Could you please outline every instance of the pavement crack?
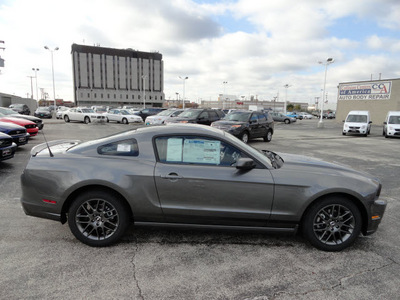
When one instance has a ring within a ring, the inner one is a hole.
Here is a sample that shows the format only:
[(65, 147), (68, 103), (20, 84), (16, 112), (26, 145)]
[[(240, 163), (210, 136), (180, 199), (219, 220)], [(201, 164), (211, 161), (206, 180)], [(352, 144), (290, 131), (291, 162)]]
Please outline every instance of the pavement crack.
[(137, 241), (135, 241), (135, 247), (133, 256), (131, 260), (131, 262), (133, 269), (133, 276), (134, 282), (137, 288), (138, 292), (138, 297), (135, 299), (140, 299), (144, 300), (144, 299), (141, 288), (140, 287), (139, 283), (136, 272), (137, 274), (135, 259), (136, 261), (136, 255), (138, 251), (139, 246)]

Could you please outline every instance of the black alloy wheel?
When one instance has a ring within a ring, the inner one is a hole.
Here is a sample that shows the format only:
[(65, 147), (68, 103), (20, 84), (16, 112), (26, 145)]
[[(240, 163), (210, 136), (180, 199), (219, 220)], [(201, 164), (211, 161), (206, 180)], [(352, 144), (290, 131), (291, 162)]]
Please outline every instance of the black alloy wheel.
[(106, 191), (88, 191), (78, 196), (68, 210), (68, 223), (71, 231), (78, 240), (90, 246), (99, 247), (109, 246), (117, 242), (123, 235), (129, 225), (129, 215), (128, 210), (120, 198), (113, 194)]
[(269, 130), (268, 131), (265, 137), (264, 136), (264, 141), (266, 142), (270, 142), (272, 139), (272, 132), (273, 131)]
[(303, 233), (305, 237), (312, 245), (321, 250), (326, 251), (340, 251), (351, 245), (360, 233), (362, 224), (361, 214), (357, 206), (349, 199), (337, 197), (328, 197), (313, 204), (306, 213), (303, 220), (302, 227)]

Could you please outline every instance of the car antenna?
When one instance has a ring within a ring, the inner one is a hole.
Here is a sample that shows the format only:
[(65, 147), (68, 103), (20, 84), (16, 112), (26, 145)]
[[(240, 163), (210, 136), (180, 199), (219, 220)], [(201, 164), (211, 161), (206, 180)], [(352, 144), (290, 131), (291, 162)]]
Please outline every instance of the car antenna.
[(44, 137), (46, 143), (50, 156), (50, 157), (54, 157), (53, 153), (52, 153), (46, 138), (43, 130), (42, 129), (42, 133)]

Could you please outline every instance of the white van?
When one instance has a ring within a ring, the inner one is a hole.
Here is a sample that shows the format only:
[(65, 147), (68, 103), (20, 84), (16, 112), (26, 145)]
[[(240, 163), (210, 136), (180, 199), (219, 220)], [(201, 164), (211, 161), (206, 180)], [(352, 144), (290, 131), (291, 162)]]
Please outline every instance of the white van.
[(343, 121), (344, 123), (342, 135), (350, 134), (353, 134), (362, 135), (366, 137), (370, 133), (371, 125), (372, 121), (371, 120), (369, 111), (350, 111), (347, 116), (345, 121)]
[(383, 134), (385, 138), (397, 136), (400, 137), (400, 111), (389, 111), (385, 119), (383, 127)]

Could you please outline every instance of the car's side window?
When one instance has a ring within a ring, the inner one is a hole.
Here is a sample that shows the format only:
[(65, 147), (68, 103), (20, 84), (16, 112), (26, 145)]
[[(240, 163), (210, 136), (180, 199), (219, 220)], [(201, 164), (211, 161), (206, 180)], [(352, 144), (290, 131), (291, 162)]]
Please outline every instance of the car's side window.
[(267, 116), (263, 114), (259, 114), (258, 117), (259, 122), (261, 123), (265, 123), (267, 121), (266, 117)]
[(155, 142), (159, 161), (165, 163), (190, 164), (226, 166), (233, 166), (240, 157), (243, 157), (243, 153), (236, 148), (222, 141), (210, 138), (186, 136), (171, 136), (169, 137), (162, 137), (156, 138)]
[(111, 143), (105, 145), (99, 146), (97, 150), (98, 154), (102, 155), (121, 156), (137, 156), (139, 155), (139, 151), (137, 141), (134, 139), (130, 139), (126, 140), (123, 140)]
[(199, 119), (203, 119), (201, 118), (205, 119), (209, 119), (209, 115), (208, 112), (205, 111), (203, 112), (199, 115)]
[(257, 119), (257, 115), (254, 113), (253, 113), (250, 119), (251, 124), (252, 123), (256, 123), (258, 118)]

